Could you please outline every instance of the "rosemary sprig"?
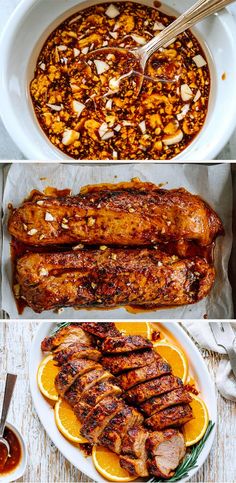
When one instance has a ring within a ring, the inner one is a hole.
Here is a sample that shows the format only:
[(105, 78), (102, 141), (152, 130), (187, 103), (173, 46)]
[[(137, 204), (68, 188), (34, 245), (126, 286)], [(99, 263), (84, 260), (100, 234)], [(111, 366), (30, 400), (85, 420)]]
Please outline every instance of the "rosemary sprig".
[(204, 436), (199, 443), (193, 446), (192, 451), (184, 459), (177, 469), (173, 477), (167, 480), (161, 480), (154, 478), (148, 480), (148, 483), (157, 483), (165, 481), (166, 482), (175, 482), (183, 479), (189, 476), (189, 472), (197, 467), (197, 461), (199, 456), (202, 451), (205, 444), (213, 429), (216, 424), (211, 422), (210, 420), (207, 429)]

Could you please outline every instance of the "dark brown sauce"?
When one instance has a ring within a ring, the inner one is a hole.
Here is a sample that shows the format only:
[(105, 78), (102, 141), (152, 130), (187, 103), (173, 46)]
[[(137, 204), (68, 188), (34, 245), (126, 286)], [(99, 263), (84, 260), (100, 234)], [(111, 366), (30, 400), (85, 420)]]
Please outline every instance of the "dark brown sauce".
[[(21, 458), (22, 454), (21, 447), (20, 443), (14, 432), (10, 429), (6, 428), (4, 432), (4, 438), (8, 441), (10, 448), (10, 456), (9, 456), (6, 461), (6, 446), (0, 443), (0, 475), (6, 474), (11, 472), (19, 465)], [(5, 460), (5, 465), (4, 463)]]

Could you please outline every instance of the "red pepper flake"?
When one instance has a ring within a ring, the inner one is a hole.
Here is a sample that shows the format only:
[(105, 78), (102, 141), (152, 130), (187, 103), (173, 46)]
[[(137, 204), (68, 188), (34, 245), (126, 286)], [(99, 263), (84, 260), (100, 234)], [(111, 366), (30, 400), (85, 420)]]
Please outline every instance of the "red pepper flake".
[(156, 341), (160, 339), (160, 331), (155, 331), (151, 333), (153, 334), (152, 335), (151, 337), (152, 341)]
[(87, 457), (92, 455), (92, 445), (88, 443), (84, 443), (79, 445), (81, 450), (82, 450), (85, 456)]

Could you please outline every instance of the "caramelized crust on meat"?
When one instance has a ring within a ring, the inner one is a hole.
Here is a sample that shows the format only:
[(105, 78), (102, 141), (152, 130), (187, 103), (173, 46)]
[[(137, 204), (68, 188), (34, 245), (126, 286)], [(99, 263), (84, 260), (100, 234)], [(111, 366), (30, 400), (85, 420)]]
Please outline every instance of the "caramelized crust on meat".
[(163, 375), (171, 373), (171, 366), (162, 359), (157, 359), (151, 364), (141, 368), (131, 370), (120, 375), (119, 378), (119, 383), (123, 390), (125, 391), (142, 382), (145, 382)]
[(124, 336), (120, 335), (119, 337), (107, 337), (103, 343), (101, 349), (103, 353), (109, 353), (113, 354), (120, 353), (125, 353), (138, 350), (145, 349), (149, 349), (153, 347), (153, 345), (151, 341), (141, 336), (136, 335), (130, 336)]
[(89, 441), (95, 444), (98, 442), (99, 438), (103, 431), (105, 427), (114, 416), (124, 407), (124, 402), (114, 397), (105, 398), (93, 408), (91, 410), (85, 419), (81, 428), (81, 434)]
[(193, 400), (189, 392), (183, 387), (179, 387), (179, 388), (152, 398), (146, 401), (140, 405), (140, 409), (143, 411), (146, 416), (151, 416), (156, 413), (170, 406), (177, 405), (175, 404), (189, 403)]
[(112, 377), (109, 372), (105, 371), (99, 364), (96, 369), (94, 368), (85, 374), (77, 378), (64, 395), (65, 399), (73, 406), (80, 400), (84, 392), (90, 390), (92, 386), (96, 384), (102, 380), (103, 381)]
[(174, 429), (170, 429), (160, 432), (155, 432), (151, 433), (146, 442), (146, 447), (148, 456), (147, 465), (148, 469), (151, 474), (164, 479), (170, 478), (174, 474), (174, 470), (176, 469), (183, 458), (185, 454), (185, 447), (184, 438), (182, 434), (178, 431)]
[(120, 458), (120, 466), (126, 470), (132, 475), (136, 475), (138, 476), (145, 477), (149, 475), (146, 463), (146, 461), (140, 458), (141, 459), (136, 459), (126, 456), (121, 455)]
[(124, 438), (126, 433), (129, 429), (135, 425), (140, 425), (143, 421), (141, 414), (137, 412), (134, 408), (131, 408), (126, 405), (122, 410), (114, 416), (106, 427), (99, 439), (99, 444), (109, 448), (116, 453), (120, 454), (123, 443)]
[[(141, 246), (162, 241), (181, 240), (195, 240), (201, 245), (209, 245), (218, 235), (223, 233), (223, 227), (220, 219), (210, 206), (199, 197), (188, 192), (184, 188), (170, 190), (160, 189), (153, 185), (141, 183), (140, 187), (134, 188), (131, 183), (127, 189), (113, 186), (113, 190), (96, 188), (91, 192), (74, 196), (52, 198), (38, 195), (33, 200), (24, 202), (22, 206), (12, 212), (8, 225), (9, 233), (19, 240), (29, 245), (39, 245), (83, 243), (93, 245), (97, 244)], [(33, 235), (28, 233), (32, 228), (36, 231)], [(65, 219), (68, 229), (65, 229)]]
[(122, 390), (111, 380), (101, 380), (101, 381), (97, 383), (91, 388), (83, 394), (82, 395), (81, 400), (92, 407), (99, 403), (103, 398), (110, 396), (120, 396), (122, 392)]
[(79, 344), (83, 344), (87, 346), (93, 346), (93, 339), (90, 335), (86, 334), (79, 324), (75, 323), (71, 323), (71, 324), (58, 330), (54, 335), (47, 337), (42, 341), (41, 346), (41, 351), (48, 351), (55, 350), (58, 346), (60, 351), (61, 350), (69, 345), (78, 343)]
[(155, 361), (155, 352), (151, 350), (144, 350), (140, 352), (132, 352), (128, 354), (119, 354), (112, 356), (111, 355), (102, 357), (101, 364), (114, 375), (120, 374), (121, 372), (126, 371), (130, 369), (141, 367), (151, 364)]
[(55, 352), (54, 359), (56, 362), (57, 360), (58, 365), (62, 365), (70, 360), (75, 359), (82, 359), (80, 358), (87, 359), (97, 361), (99, 360), (101, 356), (101, 352), (94, 348), (79, 344), (80, 343), (74, 343), (76, 344), (71, 344), (66, 347), (58, 352)]
[(145, 420), (145, 424), (149, 429), (153, 430), (159, 430), (164, 429), (168, 427), (177, 427), (182, 425), (192, 419), (193, 415), (191, 407), (189, 404), (180, 404), (172, 407), (169, 407), (153, 415), (149, 418)]
[(80, 400), (73, 408), (74, 412), (80, 421), (81, 422), (83, 423), (91, 410), (91, 406), (83, 401)]
[(112, 307), (132, 304), (151, 307), (155, 305), (166, 307), (182, 305), (195, 303), (207, 295), (213, 284), (215, 276), (214, 268), (203, 259), (198, 258), (178, 260), (176, 256), (171, 256), (154, 249), (107, 249), (103, 250), (83, 250), (60, 253), (38, 253), (26, 254), (17, 261), (16, 274), (17, 281), (20, 286), (20, 297), (24, 296), (24, 302), (36, 312), (55, 309), (59, 307), (92, 307), (96, 306), (105, 307)]
[(156, 395), (159, 395), (181, 386), (183, 385), (182, 380), (172, 375), (166, 375), (155, 379), (154, 379), (138, 385), (127, 391), (124, 396), (128, 403), (133, 404), (138, 404), (138, 405)]
[(60, 371), (57, 375), (55, 379), (55, 386), (58, 392), (62, 397), (66, 391), (67, 391), (77, 378), (90, 371), (97, 368), (102, 367), (94, 361), (83, 359), (74, 360), (67, 363), (63, 365)]
[(114, 322), (84, 322), (86, 323), (81, 323), (83, 330), (99, 338), (100, 339), (105, 339), (108, 337), (116, 337), (122, 335), (116, 327)]

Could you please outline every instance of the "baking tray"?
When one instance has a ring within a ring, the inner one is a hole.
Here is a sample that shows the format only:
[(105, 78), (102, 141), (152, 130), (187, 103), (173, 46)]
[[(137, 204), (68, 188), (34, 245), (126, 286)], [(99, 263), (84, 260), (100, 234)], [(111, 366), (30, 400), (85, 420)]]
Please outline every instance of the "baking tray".
[[(232, 290), (234, 309), (234, 314), (235, 316), (236, 298), (236, 243), (235, 239), (236, 227), (236, 222), (235, 218), (236, 210), (236, 164), (230, 163), (232, 177), (233, 187), (233, 235), (234, 233), (233, 242), (233, 246), (231, 255), (229, 263), (229, 278), (232, 286)], [(2, 202), (5, 183), (10, 165), (10, 162), (4, 162), (0, 164), (0, 198)], [(8, 318), (8, 314), (2, 310), (0, 312), (0, 318), (4, 319)], [(0, 248), (2, 251), (2, 224), (0, 228), (1, 229)], [(144, 312), (142, 318), (147, 320), (148, 316), (148, 312)], [(112, 312), (108, 315), (110, 319), (115, 317)], [(216, 165), (218, 163), (204, 163), (210, 166)], [(119, 163), (113, 163), (112, 166), (119, 165)], [(101, 317), (98, 312), (96, 318)], [(158, 319), (158, 310), (155, 317)], [(95, 165), (100, 167), (100, 162)], [(1, 299), (0, 301), (0, 307), (2, 307)], [(42, 313), (41, 317), (43, 320), (44, 316)], [(80, 318), (79, 311), (78, 313), (78, 319)], [(86, 164), (84, 163), (79, 163), (79, 165)], [(134, 320), (135, 318), (135, 314), (132, 318)]]

